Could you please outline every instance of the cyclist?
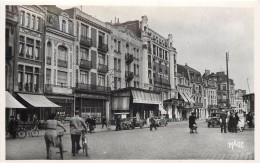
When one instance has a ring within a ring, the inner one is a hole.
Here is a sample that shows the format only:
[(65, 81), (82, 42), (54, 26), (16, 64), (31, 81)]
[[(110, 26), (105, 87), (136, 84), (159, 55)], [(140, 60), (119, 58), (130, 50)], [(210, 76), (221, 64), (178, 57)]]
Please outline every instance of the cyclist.
[(45, 138), (46, 147), (47, 155), (47, 159), (52, 159), (52, 149), (55, 148), (59, 147), (60, 143), (59, 139), (58, 139), (56, 130), (57, 126), (58, 126), (64, 129), (64, 132), (66, 132), (66, 130), (62, 124), (59, 121), (55, 120), (56, 116), (56, 114), (51, 114), (46, 122), (45, 130), (46, 128), (46, 130), (44, 138)]

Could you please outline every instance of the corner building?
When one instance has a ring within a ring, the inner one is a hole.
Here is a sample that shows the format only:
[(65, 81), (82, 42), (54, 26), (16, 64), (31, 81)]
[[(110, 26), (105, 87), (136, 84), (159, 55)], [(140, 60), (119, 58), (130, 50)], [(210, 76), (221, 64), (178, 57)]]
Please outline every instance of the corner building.
[[(155, 99), (146, 97), (144, 93), (138, 93), (141, 95), (139, 97), (134, 95), (133, 98), (139, 99), (141, 105), (143, 103), (140, 101), (148, 101), (145, 99), (150, 99), (151, 102), (146, 102), (152, 104), (153, 104), (153, 101), (161, 101), (158, 103), (156, 102), (157, 109), (151, 110), (140, 115), (147, 115), (140, 118), (145, 118), (149, 117), (152, 113), (156, 115), (161, 115), (163, 114), (172, 119), (173, 112), (172, 110), (176, 107), (173, 103), (173, 99), (176, 99), (177, 92), (176, 87), (176, 75), (177, 71), (176, 62), (176, 57), (177, 53), (175, 48), (173, 46), (172, 36), (173, 35), (169, 34), (167, 39), (162, 36), (158, 33), (151, 29), (148, 25), (148, 20), (147, 16), (142, 16), (142, 20), (129, 21), (122, 23), (116, 23), (115, 26), (124, 27), (134, 32), (137, 37), (141, 39), (142, 43), (141, 56), (142, 60), (142, 64), (140, 68), (142, 72), (142, 84), (144, 90), (149, 90), (156, 94), (155, 92), (159, 92), (161, 94), (154, 96), (160, 100), (155, 100)], [(148, 92), (147, 96), (150, 96)]]
[(74, 55), (74, 67), (73, 69), (74, 73), (75, 93), (74, 91), (75, 99), (75, 109), (79, 109), (83, 118), (85, 118), (89, 115), (97, 117), (97, 123), (101, 123), (101, 117), (104, 115), (108, 117), (109, 111), (109, 106), (110, 88), (107, 81), (108, 77), (108, 41), (110, 30), (108, 29), (106, 24), (97, 19), (92, 17), (76, 8), (66, 9), (65, 11), (72, 20), (73, 18), (75, 24), (74, 29), (76, 33), (76, 39), (74, 44), (75, 48)]

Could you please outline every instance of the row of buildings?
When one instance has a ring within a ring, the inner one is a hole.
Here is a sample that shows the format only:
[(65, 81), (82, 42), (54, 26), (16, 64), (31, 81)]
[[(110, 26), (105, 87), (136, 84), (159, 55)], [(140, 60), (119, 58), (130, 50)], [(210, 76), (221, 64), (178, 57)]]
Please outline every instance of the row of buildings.
[[(6, 121), (10, 115), (14, 115), (23, 121), (31, 121), (34, 114), (38, 115), (39, 119), (46, 119), (51, 112), (56, 111), (62, 117), (71, 117), (75, 109), (80, 110), (82, 118), (90, 115), (96, 116), (99, 123), (103, 115), (112, 120), (119, 114), (126, 116), (137, 116), (146, 119), (152, 115), (164, 115), (171, 119), (186, 119), (191, 111), (195, 111), (198, 118), (205, 118), (213, 111), (226, 107), (227, 99), (227, 78), (224, 72), (211, 73), (207, 69), (203, 75), (186, 64), (182, 65), (177, 64), (177, 53), (174, 47), (172, 33), (165, 38), (149, 26), (147, 16), (142, 16), (141, 20), (129, 21), (122, 23), (117, 20), (113, 23), (105, 23), (83, 12), (77, 8), (63, 10), (55, 6), (6, 6), (6, 62), (5, 66), (6, 76)], [(229, 78), (231, 107), (243, 108), (244, 104), (241, 98), (246, 92), (242, 90), (235, 90), (234, 81)]]

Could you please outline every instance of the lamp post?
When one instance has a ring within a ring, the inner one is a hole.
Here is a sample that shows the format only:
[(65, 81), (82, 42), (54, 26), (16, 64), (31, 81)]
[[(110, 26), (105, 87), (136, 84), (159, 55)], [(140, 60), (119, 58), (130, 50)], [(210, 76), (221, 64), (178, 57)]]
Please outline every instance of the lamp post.
[(230, 102), (229, 97), (230, 99), (229, 94), (229, 75), (228, 66), (229, 56), (229, 52), (227, 52), (226, 55), (226, 61), (227, 75), (227, 108), (230, 109), (230, 103), (229, 100)]

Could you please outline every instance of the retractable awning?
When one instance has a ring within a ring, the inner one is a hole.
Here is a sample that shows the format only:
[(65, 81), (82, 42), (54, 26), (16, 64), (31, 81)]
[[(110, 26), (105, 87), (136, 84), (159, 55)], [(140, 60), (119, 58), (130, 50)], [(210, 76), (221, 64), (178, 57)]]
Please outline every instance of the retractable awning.
[(27, 108), (24, 106), (19, 102), (7, 91), (5, 91), (6, 105), (5, 103), (7, 109), (8, 108)]
[(35, 107), (62, 107), (54, 103), (49, 100), (44, 96), (42, 95), (38, 95), (26, 94), (18, 93), (18, 95), (31, 105)]
[(185, 102), (188, 102), (187, 98), (185, 96), (181, 90), (179, 90), (179, 93)]
[(116, 97), (112, 98), (112, 110), (129, 110), (129, 107), (130, 97)]
[(133, 97), (133, 103), (138, 103), (153, 104), (160, 104), (161, 102), (160, 98), (160, 94), (151, 93), (138, 90), (131, 90)]
[(187, 92), (183, 92), (183, 93), (187, 99), (190, 103), (195, 103), (195, 101), (191, 98), (190, 97), (188, 93)]
[(161, 110), (161, 114), (167, 114), (167, 113), (163, 107), (164, 106), (160, 104), (159, 107), (160, 112)]

